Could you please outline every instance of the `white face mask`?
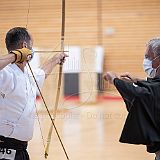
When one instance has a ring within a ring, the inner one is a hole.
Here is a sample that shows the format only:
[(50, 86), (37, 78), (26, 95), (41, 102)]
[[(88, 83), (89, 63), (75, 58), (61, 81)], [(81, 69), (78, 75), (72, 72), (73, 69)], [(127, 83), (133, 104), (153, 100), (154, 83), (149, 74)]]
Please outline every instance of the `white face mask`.
[(144, 70), (147, 74), (148, 76), (152, 78), (155, 77), (156, 73), (156, 68), (155, 70), (152, 66), (152, 60), (147, 59), (149, 58), (144, 58), (143, 65)]

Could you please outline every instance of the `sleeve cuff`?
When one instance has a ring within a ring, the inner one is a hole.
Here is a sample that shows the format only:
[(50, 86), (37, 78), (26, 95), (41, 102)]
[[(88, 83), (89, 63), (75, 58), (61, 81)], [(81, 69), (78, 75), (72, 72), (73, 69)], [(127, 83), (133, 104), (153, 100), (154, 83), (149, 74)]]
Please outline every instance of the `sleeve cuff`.
[(37, 69), (35, 72), (36, 77), (39, 87), (42, 87), (44, 83), (45, 78), (45, 74), (44, 70), (40, 69)]
[(116, 81), (120, 79), (118, 78), (114, 78), (113, 83), (115, 85), (116, 85)]

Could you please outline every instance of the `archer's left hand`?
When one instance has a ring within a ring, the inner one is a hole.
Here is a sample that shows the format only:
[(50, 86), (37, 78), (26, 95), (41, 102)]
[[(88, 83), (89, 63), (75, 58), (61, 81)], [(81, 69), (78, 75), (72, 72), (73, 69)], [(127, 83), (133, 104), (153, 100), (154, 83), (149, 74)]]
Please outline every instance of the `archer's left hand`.
[(59, 53), (61, 54), (58, 54), (55, 56), (56, 60), (56, 64), (60, 64), (61, 65), (65, 62), (65, 58), (70, 56), (68, 56), (68, 55), (64, 53)]

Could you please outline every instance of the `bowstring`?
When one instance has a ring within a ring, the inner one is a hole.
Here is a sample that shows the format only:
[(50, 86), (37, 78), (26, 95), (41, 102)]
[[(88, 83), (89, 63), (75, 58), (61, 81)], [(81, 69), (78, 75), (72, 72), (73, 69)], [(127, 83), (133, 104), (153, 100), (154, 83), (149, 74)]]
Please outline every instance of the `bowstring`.
[[(69, 157), (67, 153), (61, 138), (58, 131), (51, 114), (44, 99), (44, 98), (40, 89), (37, 81), (35, 77), (31, 67), (29, 63), (27, 62), (29, 68), (31, 72), (31, 76), (32, 75), (36, 85), (41, 96), (43, 102), (47, 111), (48, 115), (49, 116), (53, 126), (55, 130), (57, 136), (59, 140), (64, 152), (67, 159), (68, 160), (69, 160)], [(38, 122), (40, 127), (41, 137), (43, 141), (43, 145), (45, 149), (45, 147), (44, 138), (42, 132), (42, 130), (39, 117), (38, 114), (38, 112), (37, 107), (35, 102), (37, 116), (38, 118)], [(29, 20), (30, 6), (30, 0), (28, 0), (28, 4), (27, 17), (26, 29), (27, 29)], [(61, 42), (60, 43), (55, 47), (59, 46), (59, 45)]]
[(31, 0), (28, 0), (28, 6), (27, 13), (27, 17), (26, 30), (28, 27), (29, 18), (30, 10), (30, 6)]
[[(40, 132), (43, 144), (44, 149), (45, 147), (45, 142), (42, 129), (39, 116), (36, 102), (34, 104), (36, 110), (37, 120), (38, 118), (38, 123), (40, 128)], [(29, 74), (29, 70), (28, 69), (30, 68), (26, 67), (27, 71), (27, 73), (30, 84), (32, 84), (31, 79), (30, 80), (31, 75)], [(32, 94), (34, 95), (33, 88), (31, 87)]]
[[(36, 101), (34, 104), (36, 111), (36, 113), (38, 121), (40, 132), (41, 137), (43, 145), (43, 149), (45, 150), (45, 142), (42, 129), (40, 120), (39, 116)], [(28, 0), (28, 3), (27, 16), (26, 29), (28, 29), (29, 17), (31, 4), (31, 0)], [(31, 80), (29, 76), (29, 72), (27, 67), (26, 66), (27, 70), (27, 73), (30, 84), (31, 84)], [(31, 90), (34, 95), (33, 91), (33, 89), (31, 86)]]
[(57, 136), (61, 145), (67, 159), (68, 160), (69, 160), (69, 157), (67, 153), (61, 138), (58, 131), (53, 118), (52, 117), (52, 116), (47, 105), (45, 100), (43, 96), (40, 88), (34, 74), (31, 67), (29, 63), (27, 63), (33, 77), (35, 83), (37, 87), (41, 97), (43, 101), (45, 107), (47, 111), (49, 117), (55, 130)]

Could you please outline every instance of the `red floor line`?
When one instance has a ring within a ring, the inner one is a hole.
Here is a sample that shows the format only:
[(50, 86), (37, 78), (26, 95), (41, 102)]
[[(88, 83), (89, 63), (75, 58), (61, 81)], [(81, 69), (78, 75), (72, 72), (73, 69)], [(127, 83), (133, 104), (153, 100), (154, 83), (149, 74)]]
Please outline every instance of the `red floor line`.
[[(97, 96), (97, 101), (108, 100), (114, 100), (112, 101), (118, 100), (119, 101), (123, 99), (119, 96)], [(80, 97), (78, 96), (64, 96), (64, 99), (70, 101), (80, 101)], [(41, 99), (38, 95), (37, 100), (38, 101), (42, 100)]]
[[(100, 100), (121, 100), (123, 99), (119, 96), (97, 96), (97, 100), (99, 101)], [(65, 96), (64, 99), (67, 100), (79, 101), (80, 100), (79, 96)]]

